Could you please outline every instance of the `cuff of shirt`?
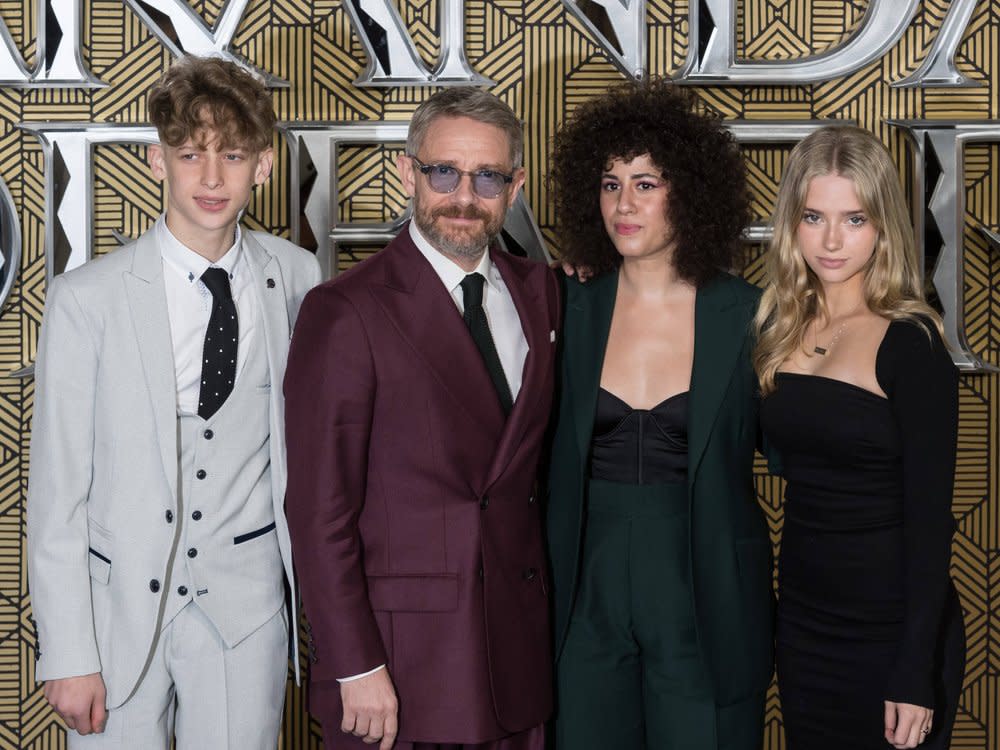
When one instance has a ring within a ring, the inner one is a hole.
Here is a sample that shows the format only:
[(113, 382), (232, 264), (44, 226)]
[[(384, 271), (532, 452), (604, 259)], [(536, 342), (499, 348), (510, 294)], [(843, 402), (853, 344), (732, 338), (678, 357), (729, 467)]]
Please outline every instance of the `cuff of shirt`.
[(337, 678), (337, 683), (344, 683), (354, 681), (373, 674), (385, 668), (385, 664), (382, 664), (373, 669), (361, 674), (359, 674), (343, 678)]

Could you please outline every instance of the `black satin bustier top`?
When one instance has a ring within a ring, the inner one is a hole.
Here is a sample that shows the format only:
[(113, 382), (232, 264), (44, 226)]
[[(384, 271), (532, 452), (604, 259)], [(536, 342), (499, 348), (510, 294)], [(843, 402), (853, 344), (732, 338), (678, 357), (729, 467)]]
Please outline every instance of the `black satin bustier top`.
[(591, 478), (631, 484), (648, 484), (686, 481), (688, 458), (688, 437), (687, 430), (688, 392), (678, 393), (650, 409), (634, 409), (612, 393), (599, 388), (591, 447)]

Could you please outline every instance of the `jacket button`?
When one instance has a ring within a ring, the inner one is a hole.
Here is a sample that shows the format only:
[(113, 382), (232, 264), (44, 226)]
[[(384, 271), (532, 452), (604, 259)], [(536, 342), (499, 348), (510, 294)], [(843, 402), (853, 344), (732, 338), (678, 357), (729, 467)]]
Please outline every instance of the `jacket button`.
[(196, 510), (192, 512), (192, 519), (196, 521), (197, 521), (201, 520), (202, 516), (202, 512), (200, 510)]
[(533, 494), (532, 496), (529, 496), (528, 502), (529, 504), (533, 504), (535, 502), (535, 498)]
[(489, 499), (488, 495), (484, 495), (480, 502), (480, 507), (484, 510), (488, 508), (489, 504)]
[(531, 581), (535, 579), (537, 575), (537, 570), (534, 568), (529, 568), (523, 572), (523, 579), (526, 581)]
[(484, 579), (484, 569), (481, 565), (478, 570), (478, 575), (480, 579)]
[(160, 590), (160, 582), (156, 579), (152, 579), (149, 583), (149, 588), (151, 592), (156, 593)]
[(206, 478), (207, 474), (207, 472), (203, 469), (199, 469), (196, 473), (196, 475), (197, 479), (202, 480)]
[(182, 585), (183, 586), (179, 586), (177, 590), (177, 594), (181, 596), (186, 596), (188, 592), (188, 591), (187, 587)]
[(173, 519), (173, 514), (172, 510), (168, 509), (167, 509), (165, 513), (165, 517), (167, 524), (172, 523)]
[(193, 558), (197, 556), (198, 552), (196, 548), (191, 548), (187, 550), (187, 555), (189, 558)]
[(210, 429), (206, 429), (203, 434), (204, 438), (207, 440), (211, 440), (214, 436), (214, 432)]

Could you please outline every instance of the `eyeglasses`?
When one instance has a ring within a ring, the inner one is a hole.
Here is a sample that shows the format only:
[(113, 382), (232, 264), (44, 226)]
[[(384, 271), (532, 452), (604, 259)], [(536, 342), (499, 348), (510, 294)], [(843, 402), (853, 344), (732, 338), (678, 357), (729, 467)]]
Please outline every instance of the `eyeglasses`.
[(451, 193), (457, 189), (463, 176), (467, 175), (471, 177), (473, 190), (480, 198), (491, 199), (498, 197), (513, 180), (513, 176), (489, 169), (481, 169), (473, 171), (465, 171), (446, 164), (425, 164), (414, 156), (408, 156), (416, 164), (419, 171), (428, 178), (429, 185), (433, 191), (444, 194)]

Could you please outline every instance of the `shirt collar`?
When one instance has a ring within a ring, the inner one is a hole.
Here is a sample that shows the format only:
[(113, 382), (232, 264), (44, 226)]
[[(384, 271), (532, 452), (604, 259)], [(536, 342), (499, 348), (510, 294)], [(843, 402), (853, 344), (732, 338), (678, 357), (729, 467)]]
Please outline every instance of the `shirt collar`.
[(490, 258), (490, 254), (488, 250), (483, 253), (475, 269), (471, 272), (467, 272), (444, 254), (433, 247), (420, 231), (415, 222), (411, 220), (409, 224), (409, 232), (412, 240), (417, 248), (428, 261), (449, 292), (453, 293), (468, 273), (479, 273), (485, 277), (488, 286), (499, 289), (499, 274)]
[(242, 232), (238, 223), (236, 227), (234, 243), (218, 261), (213, 263), (188, 247), (175, 237), (166, 225), (165, 215), (161, 215), (156, 222), (155, 230), (162, 257), (166, 264), (191, 284), (196, 283), (208, 267), (223, 268), (232, 280), (239, 271), (239, 262), (242, 257)]

